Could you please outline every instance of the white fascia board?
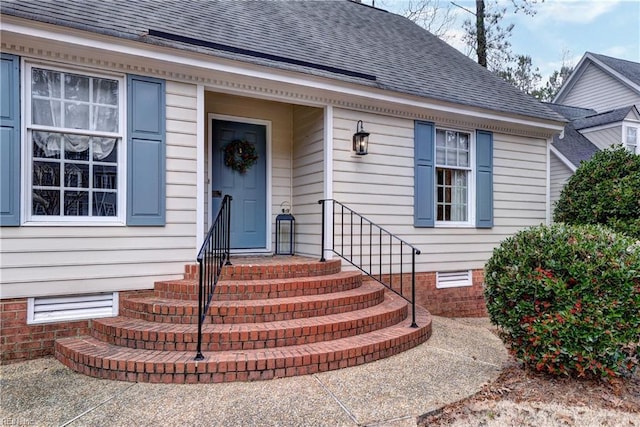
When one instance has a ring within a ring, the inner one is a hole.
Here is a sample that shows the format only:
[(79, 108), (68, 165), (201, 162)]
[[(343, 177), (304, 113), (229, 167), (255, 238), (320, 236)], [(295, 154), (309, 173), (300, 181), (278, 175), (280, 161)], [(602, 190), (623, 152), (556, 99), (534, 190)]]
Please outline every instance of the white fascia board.
[(587, 132), (586, 133), (614, 128), (616, 128), (622, 126), (623, 121), (616, 121), (618, 122), (613, 122), (601, 125), (576, 129), (579, 133), (583, 134), (583, 132)]
[(570, 161), (559, 151), (552, 145), (550, 143), (550, 151), (557, 157), (573, 172), (575, 172), (577, 168), (574, 164)]
[(633, 82), (607, 65), (591, 55), (591, 54), (587, 53), (587, 57), (594, 63), (617, 79), (637, 92), (640, 93), (640, 85)]
[(587, 59), (587, 54), (581, 58), (581, 59), (572, 72), (567, 80), (563, 84), (551, 102), (556, 103), (563, 105), (561, 102), (565, 92), (569, 90), (581, 76), (584, 72), (583, 64)]
[(25, 20), (8, 19), (11, 17), (3, 17), (2, 31), (20, 35), (96, 49), (158, 61), (178, 64), (213, 71), (238, 75), (263, 80), (289, 84), (315, 90), (322, 90), (339, 94), (368, 99), (375, 102), (385, 102), (418, 108), (458, 114), (485, 120), (492, 120), (560, 132), (564, 126), (551, 121), (517, 118), (490, 112), (479, 111), (461, 106), (451, 106), (420, 100), (413, 99), (374, 88), (366, 90), (353, 84), (308, 77), (300, 73), (287, 72), (247, 63), (229, 64), (221, 63), (220, 58), (209, 56), (202, 58), (194, 56), (180, 55), (162, 50), (162, 47), (154, 46), (153, 50), (139, 42), (91, 33), (92, 37), (86, 37), (85, 32), (65, 28), (64, 32), (38, 27), (24, 25)]

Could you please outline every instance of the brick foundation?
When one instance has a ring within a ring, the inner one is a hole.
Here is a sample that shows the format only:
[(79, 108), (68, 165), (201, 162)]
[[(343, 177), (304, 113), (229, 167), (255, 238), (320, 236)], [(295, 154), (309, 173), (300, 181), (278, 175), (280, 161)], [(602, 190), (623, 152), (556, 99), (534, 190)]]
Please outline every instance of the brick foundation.
[(416, 273), (416, 303), (426, 308), (431, 314), (440, 316), (451, 317), (483, 317), (488, 315), (483, 294), (483, 286), (484, 274), (483, 270), (472, 270), (472, 286), (450, 288), (436, 289), (436, 272), (424, 273)]
[[(27, 325), (27, 298), (0, 300), (0, 365), (54, 355), (54, 341), (60, 338), (81, 336), (90, 334), (90, 320), (85, 320)], [(151, 291), (128, 291), (119, 293), (120, 300), (128, 295), (149, 293)]]
[(0, 301), (0, 349), (1, 353), (0, 364), (4, 364), (53, 355), (54, 349), (54, 341), (59, 338), (85, 335), (89, 333), (89, 320), (31, 325), (27, 325), (27, 298), (19, 298), (17, 299), (8, 299)]

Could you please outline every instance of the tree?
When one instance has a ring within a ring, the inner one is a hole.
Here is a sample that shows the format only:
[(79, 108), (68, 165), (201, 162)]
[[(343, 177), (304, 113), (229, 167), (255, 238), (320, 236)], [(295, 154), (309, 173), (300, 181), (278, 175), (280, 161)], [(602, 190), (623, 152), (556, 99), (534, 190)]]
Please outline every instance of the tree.
[(567, 80), (573, 71), (575, 67), (568, 62), (569, 51), (565, 51), (563, 54), (562, 64), (560, 70), (555, 70), (551, 75), (545, 84), (545, 86), (531, 92), (532, 95), (542, 101), (551, 102), (555, 97), (562, 86)]
[(624, 233), (636, 239), (640, 239), (640, 160), (640, 155), (633, 154), (621, 146), (597, 152), (589, 161), (582, 163), (571, 177), (563, 189), (554, 211), (554, 221), (572, 224), (602, 224), (618, 232)]
[[(510, 49), (511, 45), (509, 41), (514, 24), (503, 26), (503, 20), (507, 12), (507, 8), (499, 4), (498, 0), (493, 0), (487, 5), (484, 0), (476, 0), (476, 8), (474, 12), (453, 2), (451, 3), (473, 15), (475, 20), (468, 19), (464, 21), (463, 26), (465, 33), (463, 40), (477, 55), (477, 59), (479, 64), (493, 71), (503, 70), (513, 59)], [(528, 15), (535, 15), (534, 5), (545, 0), (510, 0), (514, 13), (522, 12)]]
[(531, 56), (526, 55), (518, 55), (516, 59), (516, 63), (515, 67), (508, 66), (503, 70), (497, 72), (497, 75), (517, 88), (526, 93), (532, 94), (538, 90), (538, 86), (541, 80), (541, 76), (537, 67), (533, 69)]
[[(433, 0), (410, 0), (406, 3), (403, 3), (403, 8), (399, 12), (400, 15), (404, 16), (420, 26), (426, 29), (434, 35), (445, 41), (449, 41), (453, 37), (449, 32), (456, 18), (452, 4), (447, 1)], [(380, 1), (380, 6), (387, 6), (387, 1)], [(372, 5), (376, 4), (375, 0)]]

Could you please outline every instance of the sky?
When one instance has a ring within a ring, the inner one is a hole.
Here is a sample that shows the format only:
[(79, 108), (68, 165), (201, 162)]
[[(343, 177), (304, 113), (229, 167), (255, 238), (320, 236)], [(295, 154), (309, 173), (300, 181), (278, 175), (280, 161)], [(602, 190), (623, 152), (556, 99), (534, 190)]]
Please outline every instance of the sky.
[[(563, 62), (563, 56), (568, 65), (575, 67), (585, 52), (597, 53), (640, 63), (640, 0), (547, 0), (534, 6), (536, 12), (535, 16), (528, 16), (520, 12), (514, 14), (511, 0), (498, 0), (508, 8), (508, 12), (504, 20), (505, 24), (511, 23), (515, 24), (510, 41), (513, 53), (531, 56), (534, 67), (538, 67), (544, 82), (554, 70), (559, 70)], [(467, 54), (468, 48), (461, 43), (462, 22), (472, 15), (454, 6), (456, 17), (455, 23), (448, 32), (449, 38), (447, 42)], [(415, 2), (420, 0), (362, 0), (363, 4), (375, 1), (375, 6), (400, 14), (406, 7), (409, 1)], [(454, 3), (475, 11), (475, 0), (454, 0)], [(445, 7), (451, 3), (445, 0), (431, 0), (440, 2), (440, 7)], [(487, 4), (494, 0), (486, 0)]]

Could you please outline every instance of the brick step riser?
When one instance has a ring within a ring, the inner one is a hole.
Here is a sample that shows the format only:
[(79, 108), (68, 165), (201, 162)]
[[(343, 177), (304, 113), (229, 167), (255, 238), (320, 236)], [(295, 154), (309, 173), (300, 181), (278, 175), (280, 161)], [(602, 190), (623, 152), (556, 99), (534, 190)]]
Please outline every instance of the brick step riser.
[[(299, 264), (245, 265), (238, 265), (224, 266), (221, 275), (221, 280), (261, 280), (291, 278), (314, 277), (335, 274), (341, 271), (341, 261), (336, 259), (323, 262), (312, 262)], [(184, 277), (187, 279), (193, 279), (197, 280), (199, 276), (199, 267), (196, 263), (191, 265), (186, 265)], [(233, 256), (231, 260), (233, 263)]]
[[(246, 350), (282, 347), (328, 341), (355, 336), (381, 329), (398, 324), (407, 317), (408, 310), (406, 305), (397, 309), (378, 315), (352, 320), (323, 325), (291, 327), (285, 329), (223, 332), (203, 332), (202, 351), (210, 351)], [(195, 325), (188, 332), (133, 330), (118, 327), (106, 326), (97, 321), (93, 323), (92, 336), (97, 339), (117, 346), (130, 348), (163, 351), (197, 351), (197, 329)]]
[(431, 334), (431, 322), (427, 327), (418, 328), (411, 333), (399, 338), (393, 338), (382, 342), (355, 347), (347, 350), (329, 351), (292, 357), (266, 357), (256, 360), (242, 360), (219, 362), (212, 360), (196, 361), (192, 359), (188, 361), (155, 361), (115, 360), (105, 356), (88, 356), (78, 351), (64, 347), (59, 342), (55, 342), (55, 354), (57, 359), (74, 371), (97, 378), (135, 382), (184, 384), (185, 383), (215, 383), (243, 381), (265, 380), (324, 372), (358, 365), (389, 357), (410, 349), (428, 340)]
[[(204, 323), (211, 324), (260, 323), (307, 318), (333, 314), (338, 314), (372, 307), (384, 301), (384, 288), (366, 295), (353, 296), (337, 299), (316, 301), (312, 303), (307, 302), (284, 304), (275, 303), (256, 306), (217, 306), (213, 300)], [(147, 303), (134, 299), (123, 299), (120, 308), (120, 315), (126, 317), (159, 323), (184, 324), (198, 324), (197, 305), (162, 305), (151, 302)]]
[[(235, 282), (219, 281), (213, 294), (215, 300), (224, 301), (252, 300), (286, 298), (290, 297), (319, 295), (350, 290), (361, 286), (363, 277), (356, 275), (338, 278), (301, 280), (294, 282), (260, 282), (256, 283), (248, 282)], [(188, 282), (172, 282), (156, 282), (153, 293), (160, 298), (193, 301), (198, 301), (198, 283), (194, 281)]]

